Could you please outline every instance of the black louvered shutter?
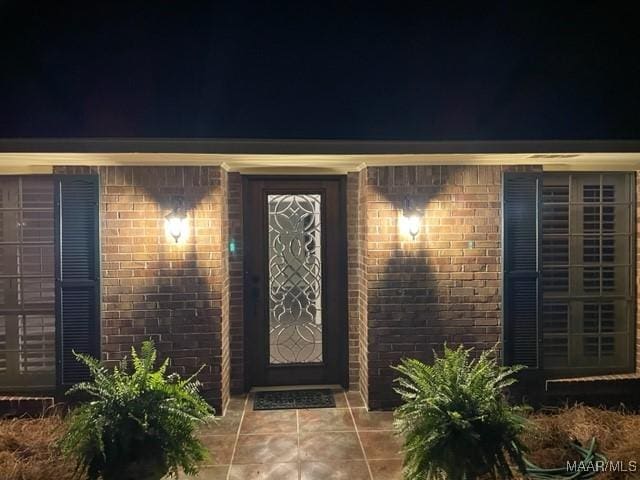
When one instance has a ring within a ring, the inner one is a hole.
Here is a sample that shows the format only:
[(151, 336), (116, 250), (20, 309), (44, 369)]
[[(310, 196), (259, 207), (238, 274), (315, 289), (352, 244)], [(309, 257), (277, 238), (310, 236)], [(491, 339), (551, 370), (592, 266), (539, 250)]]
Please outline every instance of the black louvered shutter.
[(503, 179), (504, 227), (504, 337), (505, 361), (509, 364), (520, 364), (532, 368), (540, 368), (539, 341), (541, 334), (540, 310), (541, 302), (540, 247), (540, 229), (541, 173), (514, 173), (506, 172)]
[(98, 358), (100, 345), (100, 324), (99, 279), (100, 273), (99, 250), (99, 181), (97, 176), (89, 175), (61, 175), (55, 177), (56, 278), (56, 297), (57, 373), (58, 385), (67, 386), (88, 379), (88, 370), (74, 358), (73, 352), (89, 354)]

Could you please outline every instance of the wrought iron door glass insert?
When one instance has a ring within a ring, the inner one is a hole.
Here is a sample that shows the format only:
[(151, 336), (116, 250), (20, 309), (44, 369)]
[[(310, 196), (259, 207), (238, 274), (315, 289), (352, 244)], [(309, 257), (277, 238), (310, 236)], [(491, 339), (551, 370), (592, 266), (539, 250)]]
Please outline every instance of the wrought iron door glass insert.
[(323, 362), (322, 344), (322, 302), (321, 273), (322, 269), (321, 244), (321, 194), (271, 194), (267, 196), (269, 240), (268, 254), (269, 290), (270, 364), (310, 363)]

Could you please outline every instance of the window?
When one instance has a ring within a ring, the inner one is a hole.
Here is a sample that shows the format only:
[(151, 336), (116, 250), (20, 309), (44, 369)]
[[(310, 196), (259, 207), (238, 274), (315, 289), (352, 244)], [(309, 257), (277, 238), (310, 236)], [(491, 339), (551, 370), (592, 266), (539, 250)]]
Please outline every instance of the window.
[(542, 190), (542, 363), (545, 369), (582, 369), (592, 371), (608, 371), (623, 370), (632, 367), (633, 341), (633, 307), (632, 202), (632, 178), (626, 174), (544, 174)]
[(10, 387), (54, 386), (55, 382), (55, 313), (53, 198), (53, 183), (51, 177), (29, 176), (22, 177), (8, 176), (0, 178), (0, 385)]

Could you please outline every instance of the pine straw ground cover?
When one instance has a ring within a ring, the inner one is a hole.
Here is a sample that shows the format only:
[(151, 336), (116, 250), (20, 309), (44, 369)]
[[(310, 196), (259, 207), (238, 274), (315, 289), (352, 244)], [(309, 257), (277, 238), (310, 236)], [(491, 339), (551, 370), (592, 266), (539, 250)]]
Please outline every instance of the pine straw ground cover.
[(541, 467), (548, 468), (564, 466), (567, 461), (579, 461), (580, 457), (571, 446), (571, 441), (576, 440), (586, 447), (594, 436), (597, 441), (597, 450), (605, 455), (609, 461), (621, 462), (626, 466), (635, 461), (638, 469), (635, 473), (609, 472), (599, 474), (596, 478), (612, 480), (635, 478), (640, 478), (640, 414), (627, 412), (623, 409), (607, 410), (583, 406), (574, 407), (539, 411), (531, 415), (534, 428), (529, 428), (522, 438), (529, 451), (526, 455), (529, 460)]
[[(538, 412), (531, 415), (532, 428), (528, 428), (523, 440), (530, 450), (527, 455), (529, 459), (540, 466), (549, 468), (565, 465), (567, 460), (578, 460), (569, 443), (574, 437), (585, 446), (594, 435), (598, 440), (598, 450), (604, 453), (610, 461), (637, 461), (640, 469), (640, 415), (630, 413), (579, 406)], [(54, 444), (64, 430), (60, 416), (53, 415), (37, 419), (22, 419), (0, 420), (0, 480), (73, 480), (73, 464), (61, 457)], [(635, 478), (628, 473), (603, 473), (596, 478), (604, 480), (613, 480)], [(636, 478), (640, 478), (640, 472), (636, 472)]]
[(72, 480), (73, 476), (73, 462), (63, 459), (54, 444), (63, 432), (64, 425), (60, 416), (52, 415), (47, 417), (32, 419), (18, 419), (0, 420), (0, 480)]

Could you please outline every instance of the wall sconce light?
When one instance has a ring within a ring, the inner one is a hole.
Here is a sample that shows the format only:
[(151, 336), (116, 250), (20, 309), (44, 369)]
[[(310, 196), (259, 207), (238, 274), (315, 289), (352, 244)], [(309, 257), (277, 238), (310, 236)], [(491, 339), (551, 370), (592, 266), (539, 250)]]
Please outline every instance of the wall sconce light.
[(405, 197), (403, 204), (401, 225), (403, 232), (411, 235), (412, 239), (415, 239), (420, 230), (421, 217), (421, 213), (415, 206), (409, 197)]
[(188, 230), (186, 212), (184, 206), (184, 198), (180, 196), (177, 196), (172, 199), (173, 203), (173, 210), (165, 217), (166, 221), (166, 232), (173, 237), (176, 243), (178, 243), (179, 239), (186, 237)]

